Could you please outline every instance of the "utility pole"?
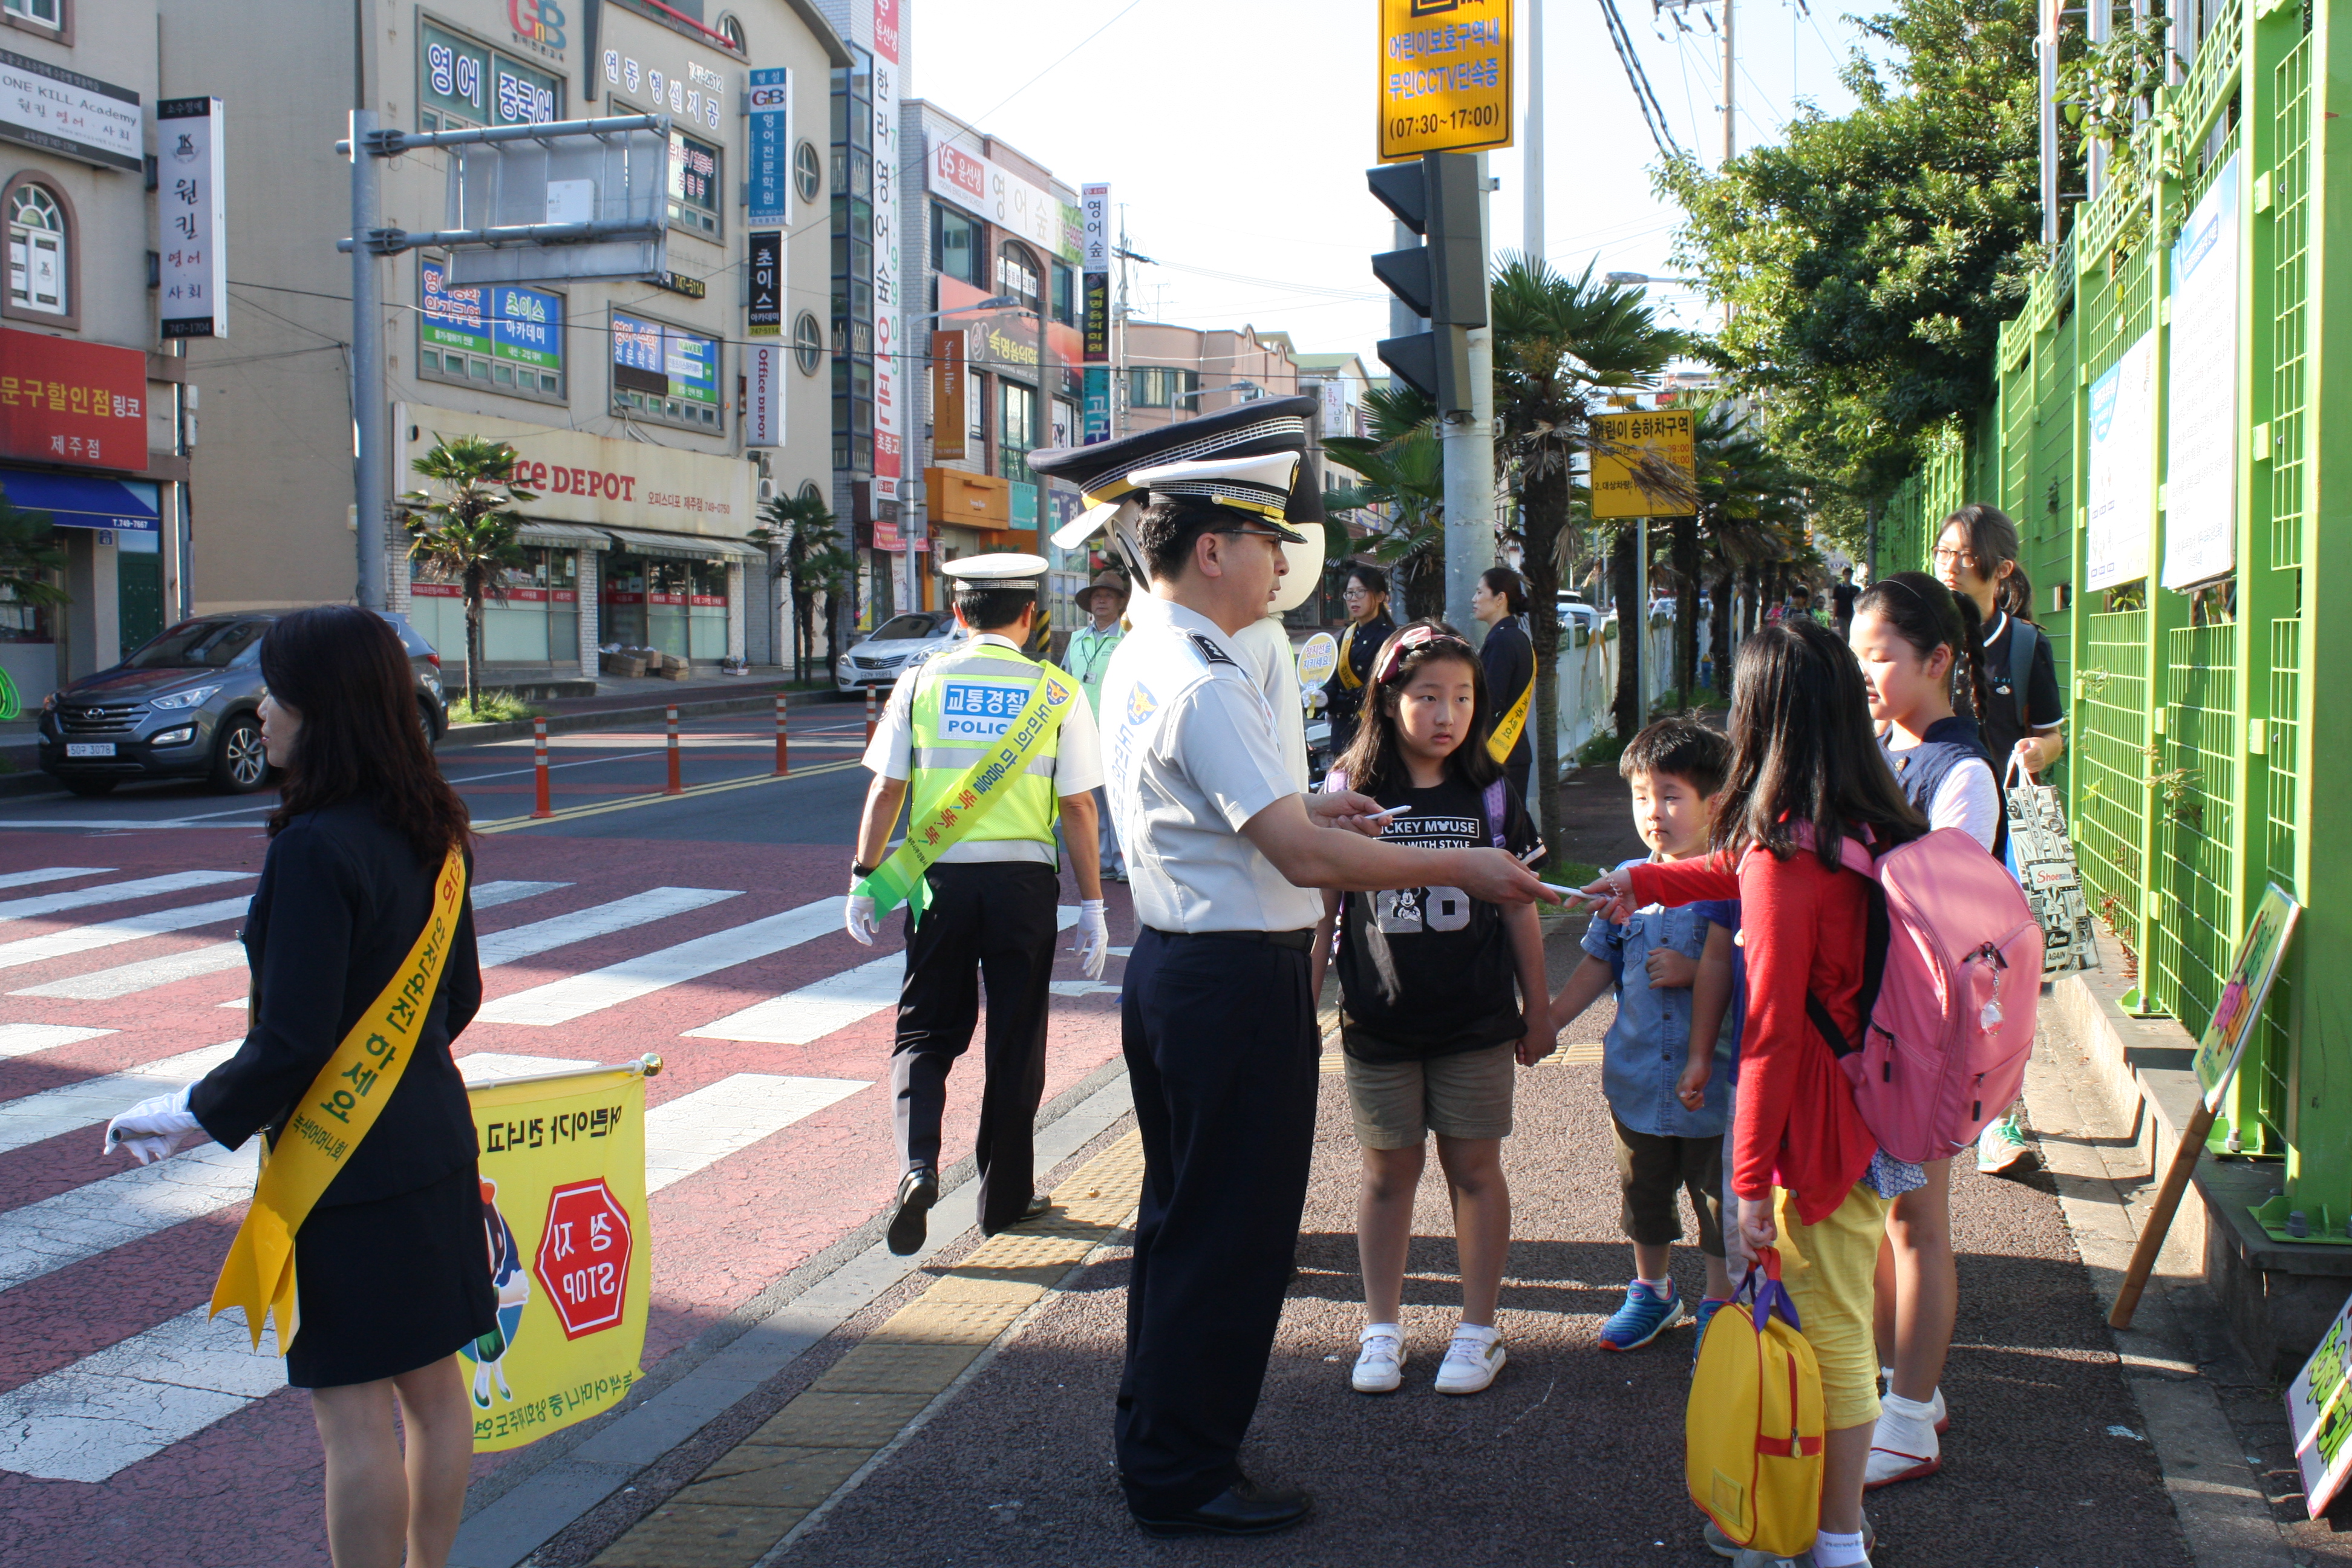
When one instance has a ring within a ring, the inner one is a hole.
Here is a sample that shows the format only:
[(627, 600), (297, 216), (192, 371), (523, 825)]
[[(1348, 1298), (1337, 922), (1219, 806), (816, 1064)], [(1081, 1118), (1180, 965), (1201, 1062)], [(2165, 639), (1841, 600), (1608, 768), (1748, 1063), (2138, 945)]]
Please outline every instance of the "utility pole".
[[(352, 286), (355, 326), (352, 369), (352, 414), (354, 426), (355, 467), (356, 602), (361, 608), (382, 610), (388, 607), (388, 556), (385, 531), (388, 505), (387, 423), (379, 255), (362, 242), (352, 245)], [(351, 232), (356, 242), (382, 226), (379, 157), (372, 153), (367, 143), (378, 126), (374, 110), (354, 108), (350, 123), (352, 161)]]
[(2041, 17), (2039, 42), (2040, 155), (2040, 184), (2043, 215), (2042, 241), (2053, 256), (2062, 237), (2059, 185), (2060, 165), (2056, 99), (2061, 0), (2036, 0)]
[(1734, 36), (1734, 18), (1735, 0), (1721, 0), (1722, 20), (1723, 163), (1727, 166), (1736, 155), (1735, 83), (1736, 59)]
[[(1492, 562), (1494, 490), (1492, 357), (1492, 325), (1483, 324), (1467, 331), (1470, 406), (1466, 414), (1445, 414), (1440, 427), (1444, 460), (1445, 615), (1450, 624), (1466, 632), (1476, 624), (1470, 606), (1479, 574)], [(1482, 323), (1490, 321), (1487, 302), (1489, 184), (1486, 153), (1476, 153), (1477, 225), (1477, 269)]]
[(1543, 0), (1527, 0), (1528, 87), (1524, 122), (1525, 145), (1523, 153), (1524, 214), (1523, 251), (1531, 267), (1545, 257), (1544, 62)]

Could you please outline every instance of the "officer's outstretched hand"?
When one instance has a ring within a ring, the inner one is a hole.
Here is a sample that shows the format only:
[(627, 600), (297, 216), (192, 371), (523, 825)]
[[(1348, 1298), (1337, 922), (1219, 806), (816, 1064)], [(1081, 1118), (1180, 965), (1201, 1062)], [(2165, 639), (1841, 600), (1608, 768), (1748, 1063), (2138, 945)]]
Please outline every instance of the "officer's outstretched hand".
[(1348, 827), (1369, 837), (1379, 837), (1391, 817), (1373, 798), (1347, 789), (1309, 794), (1306, 798), (1309, 816), (1318, 826)]
[(1459, 885), (1471, 898), (1499, 905), (1524, 904), (1539, 901), (1558, 904), (1564, 900), (1560, 892), (1541, 881), (1533, 871), (1504, 849), (1486, 847), (1460, 851), (1469, 868)]
[(1105, 901), (1100, 900), (1081, 900), (1072, 950), (1079, 954), (1082, 970), (1089, 981), (1099, 980), (1108, 958), (1109, 942)]
[(848, 934), (862, 945), (871, 946), (878, 928), (876, 913), (876, 902), (872, 897), (852, 894), (845, 899), (845, 925)]
[(175, 1092), (146, 1099), (110, 1122), (105, 1133), (104, 1152), (123, 1149), (141, 1165), (173, 1155), (183, 1142), (203, 1131), (188, 1106), (194, 1084), (190, 1083)]

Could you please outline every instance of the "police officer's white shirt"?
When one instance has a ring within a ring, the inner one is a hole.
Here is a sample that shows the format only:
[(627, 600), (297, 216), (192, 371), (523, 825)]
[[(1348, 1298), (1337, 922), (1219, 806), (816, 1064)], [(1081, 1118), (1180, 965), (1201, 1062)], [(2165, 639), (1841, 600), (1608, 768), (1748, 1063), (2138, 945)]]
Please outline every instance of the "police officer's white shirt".
[[(893, 780), (907, 780), (912, 773), (912, 701), (919, 683), (949, 674), (980, 645), (992, 645), (1022, 655), (1022, 648), (1011, 639), (991, 633), (980, 633), (932, 659), (896, 683), (861, 762), (867, 770)], [(1052, 779), (1055, 795), (1064, 798), (1087, 794), (1104, 783), (1098, 728), (1090, 706), (1081, 700), (1066, 705)], [(1050, 842), (1026, 839), (964, 839), (935, 858), (941, 864), (1022, 861), (1055, 864), (1055, 852)]]
[(1109, 738), (1109, 795), (1129, 868), (1130, 888), (1140, 923), (1167, 932), (1296, 931), (1313, 926), (1322, 915), (1320, 892), (1291, 885), (1239, 830), (1267, 805), (1302, 792), (1280, 745), (1278, 724), (1302, 725), (1295, 701), (1286, 716), (1267, 702), (1255, 661), (1244, 662), (1214, 622), (1164, 600), (1149, 611), (1114, 655), (1104, 686), (1102, 719)]

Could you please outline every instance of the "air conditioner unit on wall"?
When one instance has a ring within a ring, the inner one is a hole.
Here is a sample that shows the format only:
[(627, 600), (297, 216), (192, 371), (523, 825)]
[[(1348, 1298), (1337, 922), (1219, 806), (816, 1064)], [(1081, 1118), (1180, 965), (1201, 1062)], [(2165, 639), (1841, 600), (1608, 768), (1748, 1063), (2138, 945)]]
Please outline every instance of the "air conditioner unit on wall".
[(762, 477), (758, 480), (757, 490), (757, 500), (761, 504), (766, 504), (774, 500), (779, 493), (777, 481), (771, 478)]

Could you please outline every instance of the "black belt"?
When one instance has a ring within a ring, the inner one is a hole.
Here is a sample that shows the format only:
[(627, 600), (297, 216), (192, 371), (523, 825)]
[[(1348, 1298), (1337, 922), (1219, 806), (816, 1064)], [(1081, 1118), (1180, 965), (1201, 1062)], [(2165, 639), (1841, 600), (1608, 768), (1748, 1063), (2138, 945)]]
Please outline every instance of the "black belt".
[(1298, 930), (1276, 931), (1216, 931), (1195, 932), (1163, 931), (1150, 927), (1163, 937), (1172, 940), (1223, 939), (1266, 944), (1292, 951), (1309, 952), (1314, 946), (1315, 929), (1311, 927)]

